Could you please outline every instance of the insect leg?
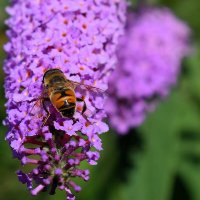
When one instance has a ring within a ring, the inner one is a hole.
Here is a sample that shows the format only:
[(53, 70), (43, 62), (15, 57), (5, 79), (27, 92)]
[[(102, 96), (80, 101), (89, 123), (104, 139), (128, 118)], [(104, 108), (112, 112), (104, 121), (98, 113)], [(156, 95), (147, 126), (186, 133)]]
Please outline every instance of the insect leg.
[(87, 108), (86, 104), (84, 100), (80, 98), (76, 98), (77, 101), (79, 102), (83, 102), (84, 103), (83, 108), (81, 113), (83, 117), (84, 117), (88, 124), (92, 124), (91, 123), (87, 118), (87, 116), (83, 113), (85, 112)]
[(41, 98), (34, 98), (30, 100), (25, 100), (17, 102), (13, 100), (15, 103), (23, 103), (24, 102), (31, 103), (35, 101), (41, 100)]
[(45, 104), (46, 101), (49, 101), (49, 98), (43, 98), (42, 100), (42, 104), (44, 109), (47, 114), (47, 116), (43, 122), (42, 126), (40, 127), (43, 127), (46, 123), (51, 114), (50, 113)]
[(83, 108), (81, 114), (85, 114), (83, 113), (85, 112), (87, 108), (86, 104), (84, 100), (80, 98), (76, 98), (77, 101), (79, 102), (83, 102), (84, 103)]

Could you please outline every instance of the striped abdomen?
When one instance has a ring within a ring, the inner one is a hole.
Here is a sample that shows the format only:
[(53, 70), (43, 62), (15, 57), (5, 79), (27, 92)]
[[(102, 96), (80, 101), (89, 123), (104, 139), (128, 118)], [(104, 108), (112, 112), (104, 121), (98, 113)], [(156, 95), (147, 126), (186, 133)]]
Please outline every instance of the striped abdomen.
[(51, 96), (50, 94), (50, 99), (55, 108), (60, 112), (63, 117), (73, 118), (74, 112), (75, 114), (76, 104), (76, 98), (75, 93), (72, 89), (68, 89), (64, 88), (63, 89), (52, 91)]

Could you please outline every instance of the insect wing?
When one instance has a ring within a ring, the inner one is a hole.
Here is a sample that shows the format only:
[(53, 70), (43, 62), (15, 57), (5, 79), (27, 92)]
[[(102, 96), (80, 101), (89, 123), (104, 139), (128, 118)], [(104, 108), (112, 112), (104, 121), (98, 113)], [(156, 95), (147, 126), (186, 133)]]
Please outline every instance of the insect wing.
[(102, 89), (98, 88), (94, 86), (88, 85), (86, 84), (73, 81), (71, 81), (75, 86), (79, 86), (84, 89), (85, 89), (98, 93), (105, 93), (106, 91)]

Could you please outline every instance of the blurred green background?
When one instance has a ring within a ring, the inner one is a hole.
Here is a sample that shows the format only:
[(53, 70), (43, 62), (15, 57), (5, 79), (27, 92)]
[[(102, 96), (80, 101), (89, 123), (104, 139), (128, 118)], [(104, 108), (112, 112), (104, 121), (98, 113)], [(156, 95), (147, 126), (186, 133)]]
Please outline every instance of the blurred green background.
[[(194, 34), (193, 39), (196, 51), (190, 58), (184, 60), (182, 69), (182, 73), (178, 84), (173, 90), (167, 100), (161, 103), (155, 112), (150, 114), (144, 124), (139, 128), (135, 130), (131, 130), (129, 135), (125, 136), (118, 136), (112, 131), (102, 136), (104, 146), (98, 166), (91, 167), (91, 180), (87, 183), (81, 183), (83, 190), (77, 197), (78, 200), (98, 200), (102, 199), (107, 200), (200, 200), (200, 42), (200, 0), (152, 0), (151, 3), (163, 6), (168, 6), (175, 12), (177, 16), (186, 21), (192, 29)], [(31, 197), (25, 186), (18, 182), (15, 172), (20, 165), (19, 161), (12, 158), (12, 154), (7, 143), (4, 140), (6, 130), (1, 124), (0, 145), (0, 200), (19, 200), (23, 199), (30, 200), (48, 200), (62, 200), (66, 198), (64, 192), (59, 192), (54, 196), (49, 196), (45, 192), (36, 197)], [(9, 1), (5, 0), (0, 0), (0, 61), (2, 67), (5, 56), (2, 46), (6, 41), (5, 33), (6, 27), (3, 22), (7, 17), (4, 10)], [(5, 117), (5, 109), (4, 107), (5, 99), (0, 98), (0, 120), (2, 121)], [(0, 72), (0, 85), (3, 85), (3, 72), (1, 67)], [(4, 96), (3, 88), (0, 88), (0, 97)]]

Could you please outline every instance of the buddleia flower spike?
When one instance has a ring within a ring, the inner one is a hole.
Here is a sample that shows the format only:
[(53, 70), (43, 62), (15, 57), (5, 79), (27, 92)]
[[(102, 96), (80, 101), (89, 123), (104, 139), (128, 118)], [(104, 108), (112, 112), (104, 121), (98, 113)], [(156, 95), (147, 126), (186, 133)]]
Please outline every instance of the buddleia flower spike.
[[(9, 143), (15, 157), (21, 160), (22, 165), (32, 165), (32, 170), (27, 173), (22, 170), (17, 172), (18, 177), (21, 182), (26, 184), (32, 195), (36, 195), (42, 191), (48, 190), (49, 194), (54, 194), (57, 188), (66, 192), (68, 200), (75, 199), (74, 192), (78, 192), (82, 189), (74, 182), (74, 177), (79, 177), (86, 181), (89, 179), (89, 170), (85, 169), (80, 169), (80, 163), (85, 160), (91, 165), (96, 165), (99, 158), (99, 152), (102, 148), (100, 134), (108, 131), (108, 126), (103, 121), (106, 115), (104, 109), (104, 105), (105, 95), (94, 92), (78, 87), (75, 89), (76, 97), (83, 99), (88, 108), (84, 113), (84, 115), (80, 112), (83, 106), (83, 101), (76, 105), (76, 111), (73, 116), (76, 120), (62, 116), (59, 111), (52, 104), (53, 100), (48, 102), (49, 93), (45, 91), (44, 85), (42, 81), (45, 73), (51, 69), (59, 69), (64, 75), (68, 80), (106, 90), (110, 73), (115, 67), (116, 59), (115, 52), (119, 37), (123, 34), (123, 28), (125, 20), (126, 4), (124, 0), (100, 0), (96, 1), (90, 0), (51, 0), (47, 1), (17, 0), (13, 0), (7, 10), (10, 17), (6, 22), (9, 28), (7, 34), (9, 41), (5, 46), (5, 50), (7, 53), (7, 58), (4, 65), (4, 71), (6, 75), (5, 82), (7, 117), (4, 122), (9, 128), (6, 138)], [(44, 99), (48, 99), (42, 107), (41, 105)], [(49, 111), (50, 116), (46, 118)]]

